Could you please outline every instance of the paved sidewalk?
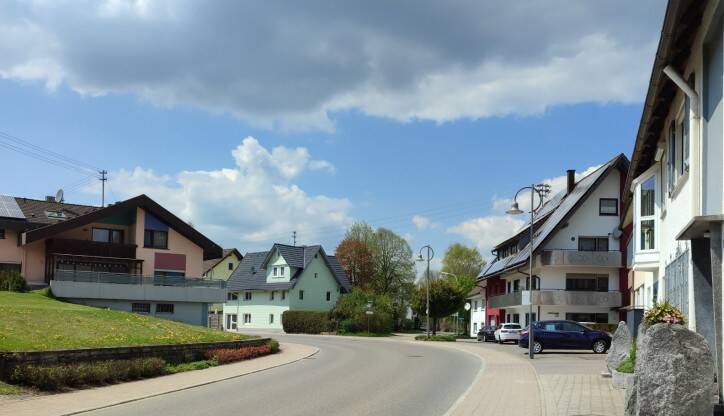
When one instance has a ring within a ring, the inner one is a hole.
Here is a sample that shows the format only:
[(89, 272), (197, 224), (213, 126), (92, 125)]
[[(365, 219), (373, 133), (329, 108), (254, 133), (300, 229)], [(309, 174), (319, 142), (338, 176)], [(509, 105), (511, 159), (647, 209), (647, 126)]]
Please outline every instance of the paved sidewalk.
[(262, 357), (247, 361), (200, 370), (108, 386), (52, 395), (39, 396), (18, 400), (9, 399), (3, 401), (0, 407), (0, 416), (24, 416), (69, 415), (128, 402), (212, 383), (280, 366), (301, 360), (318, 352), (317, 348), (305, 345), (289, 343), (280, 343), (281, 353)]

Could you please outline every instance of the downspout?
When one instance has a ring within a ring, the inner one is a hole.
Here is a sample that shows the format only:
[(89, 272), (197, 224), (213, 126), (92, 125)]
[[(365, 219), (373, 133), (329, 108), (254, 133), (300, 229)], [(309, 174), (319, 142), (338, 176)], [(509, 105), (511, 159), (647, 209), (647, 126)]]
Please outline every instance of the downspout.
[(677, 86), (681, 90), (689, 97), (692, 111), (696, 119), (700, 119), (699, 102), (699, 97), (696, 92), (671, 65), (667, 65), (663, 70), (664, 74), (666, 74)]

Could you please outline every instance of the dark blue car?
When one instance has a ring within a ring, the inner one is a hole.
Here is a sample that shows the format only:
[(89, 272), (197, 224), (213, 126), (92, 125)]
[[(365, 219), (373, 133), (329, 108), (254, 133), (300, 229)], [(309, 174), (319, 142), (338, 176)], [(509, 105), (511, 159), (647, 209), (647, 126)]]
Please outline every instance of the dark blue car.
[[(539, 353), (546, 349), (590, 349), (595, 353), (601, 354), (606, 352), (610, 346), (611, 342), (611, 337), (608, 333), (591, 329), (574, 321), (562, 320), (550, 320), (546, 321), (533, 322), (533, 347), (534, 353)], [(527, 328), (520, 332), (519, 347), (528, 349), (529, 329)]]

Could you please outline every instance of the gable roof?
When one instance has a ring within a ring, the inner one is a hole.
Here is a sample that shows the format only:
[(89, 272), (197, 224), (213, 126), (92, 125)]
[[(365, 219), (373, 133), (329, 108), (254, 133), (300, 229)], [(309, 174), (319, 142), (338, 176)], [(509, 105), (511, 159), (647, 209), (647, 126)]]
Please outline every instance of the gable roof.
[[(87, 205), (73, 204), (19, 197), (14, 197), (15, 200), (29, 224), (29, 228), (34, 228), (66, 221), (73, 218), (79, 217), (100, 209), (100, 207)], [(48, 217), (46, 213), (53, 211), (62, 211), (65, 216), (64, 218)]]
[[(204, 249), (204, 260), (221, 257), (223, 251), (222, 248), (184, 221), (179, 218), (144, 194), (132, 198), (103, 208), (90, 209), (73, 217), (67, 216), (64, 220), (29, 230), (23, 233), (22, 243), (25, 244), (55, 235), (55, 234), (91, 223), (114, 215), (123, 213), (132, 208), (141, 208), (155, 216), (166, 223), (177, 232)], [(36, 204), (36, 200), (32, 205), (35, 211), (43, 204)]]
[[(620, 154), (593, 172), (578, 181), (569, 194), (564, 189), (551, 200), (558, 200), (557, 205), (549, 213), (542, 224), (535, 231), (535, 241), (533, 247), (534, 253), (548, 241), (568, 220), (613, 169), (618, 169), (625, 173), (628, 168), (628, 160), (625, 155)], [(478, 278), (488, 278), (528, 262), (529, 257), (530, 243), (528, 243), (515, 254), (490, 263), (487, 268), (482, 271)], [(520, 235), (521, 231), (515, 234)]]
[(709, 2), (698, 0), (677, 0), (668, 2), (665, 14), (658, 46), (653, 65), (645, 101), (631, 159), (631, 166), (626, 179), (626, 191), (623, 196), (625, 206), (631, 195), (628, 191), (633, 180), (644, 172), (653, 164), (658, 140), (663, 129), (669, 107), (679, 89), (662, 71), (668, 65), (672, 65), (682, 76), (692, 50), (692, 46), (701, 22), (704, 10)]
[(240, 252), (235, 248), (229, 249), (223, 249), (221, 257), (207, 260), (204, 261), (203, 266), (203, 274), (205, 274), (228, 257), (229, 255), (234, 254), (240, 261), (243, 257)]
[[(320, 245), (308, 246), (293, 246), (282, 244), (275, 244), (271, 250), (264, 252), (247, 253), (239, 265), (229, 278), (227, 284), (228, 291), (253, 290), (287, 290), (294, 287), (299, 277), (312, 260), (315, 254), (319, 253), (344, 291), (349, 291), (351, 287), (347, 276), (343, 269), (334, 256), (328, 256)], [(289, 266), (299, 269), (289, 282), (268, 283), (266, 279), (266, 266), (275, 250), (278, 250)]]

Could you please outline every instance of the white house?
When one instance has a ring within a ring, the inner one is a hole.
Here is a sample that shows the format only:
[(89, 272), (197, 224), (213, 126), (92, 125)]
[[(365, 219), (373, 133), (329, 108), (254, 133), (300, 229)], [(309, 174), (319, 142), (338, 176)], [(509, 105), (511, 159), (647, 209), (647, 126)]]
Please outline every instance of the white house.
[(547, 201), (540, 209), (536, 218), (533, 251), (533, 280), (528, 279), (529, 246), (528, 225), (495, 247), (496, 258), (479, 276), (478, 284), (485, 287), (487, 303), (485, 314), (488, 326), (512, 321), (526, 326), (529, 322), (529, 304), (535, 305), (532, 320), (566, 319), (584, 322), (613, 323), (619, 320), (619, 309), (623, 304), (621, 285), (622, 254), (620, 250), (620, 203), (622, 186), (628, 167), (628, 161), (624, 155), (619, 155), (577, 182), (574, 171), (568, 171), (567, 188)]
[(470, 293), (467, 299), (470, 306), (470, 326), (469, 331), (471, 337), (475, 337), (481, 327), (485, 326), (485, 291), (482, 287), (476, 286)]
[(626, 183), (628, 212), (626, 225), (631, 228), (633, 237), (629, 249), (632, 255), (629, 277), (634, 305), (644, 309), (663, 299), (678, 305), (686, 316), (689, 327), (706, 337), (718, 357), (718, 377), (722, 381), (722, 285), (722, 223), (724, 219), (724, 161), (723, 70), (724, 63), (722, 18), (724, 3), (720, 0), (706, 1), (669, 1), (632, 158), (630, 170)]
[(281, 244), (275, 244), (270, 251), (246, 254), (227, 282), (228, 298), (223, 307), (224, 319), (224, 330), (234, 330), (246, 328), (282, 329), (282, 312), (289, 310), (330, 310), (335, 304), (340, 295), (350, 290), (350, 284), (344, 271), (334, 256), (328, 256), (321, 246), (292, 246)]

